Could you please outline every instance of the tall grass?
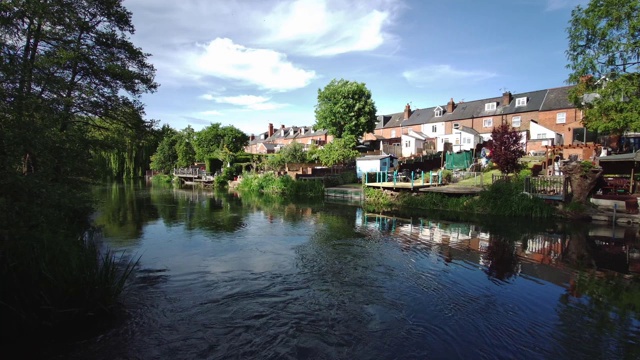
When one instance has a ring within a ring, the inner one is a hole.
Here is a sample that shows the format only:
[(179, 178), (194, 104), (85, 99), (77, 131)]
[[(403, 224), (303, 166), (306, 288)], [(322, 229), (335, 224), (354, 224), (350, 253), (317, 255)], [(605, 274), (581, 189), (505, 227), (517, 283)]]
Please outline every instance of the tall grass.
[(291, 197), (320, 197), (324, 196), (324, 184), (320, 181), (296, 181), (287, 175), (281, 176), (277, 176), (272, 173), (267, 173), (263, 174), (247, 174), (243, 176), (242, 180), (238, 186), (237, 190), (241, 192), (255, 193), (259, 193), (270, 196)]
[(60, 237), (36, 236), (30, 239), (17, 241), (4, 241), (0, 246), (0, 313), (2, 317), (1, 325), (3, 341), (20, 340), (26, 337), (34, 343), (51, 342), (85, 334), (92, 328), (96, 328), (103, 324), (106, 317), (112, 314), (125, 287), (126, 281), (137, 264), (138, 259), (128, 260), (109, 251), (101, 252), (92, 238), (98, 235), (92, 232), (83, 237), (72, 239)]

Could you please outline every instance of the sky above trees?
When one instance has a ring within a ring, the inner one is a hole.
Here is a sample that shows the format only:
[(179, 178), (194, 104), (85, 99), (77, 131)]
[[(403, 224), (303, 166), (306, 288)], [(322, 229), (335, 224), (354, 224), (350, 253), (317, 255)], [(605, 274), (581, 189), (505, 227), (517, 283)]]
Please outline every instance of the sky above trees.
[(153, 55), (150, 60), (157, 69), (156, 81), (162, 85), (157, 93), (145, 95), (147, 117), (181, 130), (189, 125), (198, 130), (212, 123), (232, 125), (250, 134), (266, 131), (268, 125), (313, 125), (318, 90), (335, 78), (363, 82), (371, 91), (379, 114), (402, 112), (407, 102), (416, 109), (445, 104), (452, 96), (456, 102), (497, 96), (506, 90), (516, 93), (565, 85), (568, 74), (566, 67), (567, 29), (572, 9), (587, 0), (495, 0), (490, 3), (473, 0), (434, 1), (406, 0), (345, 1), (341, 0), (253, 0), (219, 1), (197, 0), (125, 0), (124, 5), (132, 12), (136, 32), (132, 39), (134, 43)]

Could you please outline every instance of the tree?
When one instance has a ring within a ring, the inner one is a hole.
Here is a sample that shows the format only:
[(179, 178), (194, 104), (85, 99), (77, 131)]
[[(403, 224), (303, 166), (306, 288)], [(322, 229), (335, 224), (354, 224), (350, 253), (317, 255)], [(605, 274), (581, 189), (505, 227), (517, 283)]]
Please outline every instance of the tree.
[(304, 149), (304, 145), (295, 141), (285, 146), (279, 151), (277, 155), (281, 156), (285, 164), (292, 163), (302, 163), (306, 162), (306, 153)]
[(342, 79), (338, 80), (333, 79), (324, 89), (318, 89), (318, 100), (315, 108), (316, 122), (313, 129), (325, 129), (332, 135), (337, 138), (341, 138), (348, 135), (358, 138), (374, 130), (376, 122), (376, 107), (370, 92), (366, 87), (364, 83), (353, 82)]
[(350, 136), (345, 138), (337, 138), (333, 141), (323, 146), (323, 148), (318, 151), (318, 156), (322, 164), (330, 167), (335, 165), (342, 164), (352, 161), (359, 156), (359, 152), (353, 148), (355, 148), (356, 142), (355, 138)]
[[(69, 144), (68, 134), (86, 127), (101, 126), (95, 121), (104, 121), (136, 126), (137, 119), (143, 115), (143, 106), (139, 99), (143, 93), (156, 90), (157, 84), (153, 81), (155, 70), (147, 61), (148, 56), (130, 42), (130, 34), (134, 32), (130, 13), (122, 5), (122, 0), (71, 0), (5, 0), (0, 6), (0, 92), (3, 96), (1, 125), (6, 132), (0, 147), (0, 164), (11, 167), (16, 162), (38, 159), (39, 167), (33, 171), (52, 170), (58, 180), (67, 175), (64, 170), (70, 170), (69, 164), (78, 163), (77, 154), (65, 150), (77, 146), (89, 151), (83, 144)], [(122, 116), (123, 111), (135, 112), (138, 116)]]
[(175, 168), (178, 160), (178, 156), (176, 148), (178, 137), (174, 129), (172, 133), (167, 133), (160, 142), (155, 152), (151, 157), (151, 169), (165, 173), (169, 173), (174, 168)]
[(585, 8), (578, 6), (573, 10), (568, 32), (569, 46), (566, 52), (569, 63), (567, 67), (572, 71), (569, 77), (569, 82), (577, 85), (572, 91), (570, 96), (574, 104), (583, 110), (583, 122), (588, 129), (619, 135), (625, 131), (640, 131), (640, 75), (638, 71), (640, 60), (640, 0), (591, 0)]
[(177, 155), (176, 167), (188, 167), (194, 164), (196, 160), (196, 153), (193, 145), (195, 137), (195, 131), (189, 124), (187, 128), (183, 129), (176, 135), (177, 139), (175, 147)]
[(522, 142), (521, 144), (522, 136), (518, 131), (505, 124), (503, 124), (492, 129), (492, 139), (491, 160), (493, 161), (503, 174), (518, 172), (520, 168), (519, 159), (526, 154), (525, 153)]
[(249, 137), (243, 132), (233, 126), (222, 126), (218, 123), (212, 123), (211, 125), (196, 133), (193, 144), (196, 154), (196, 160), (207, 162), (207, 170), (212, 171), (211, 166), (211, 159), (216, 159), (222, 162), (231, 163), (235, 155), (239, 152), (243, 151), (244, 147), (248, 144)]

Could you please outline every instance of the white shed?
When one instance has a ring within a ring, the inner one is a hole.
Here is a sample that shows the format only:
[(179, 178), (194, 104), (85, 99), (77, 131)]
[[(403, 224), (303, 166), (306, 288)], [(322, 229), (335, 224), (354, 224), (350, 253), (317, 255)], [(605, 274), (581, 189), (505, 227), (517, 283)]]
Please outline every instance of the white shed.
[(388, 171), (392, 166), (397, 168), (398, 164), (398, 161), (396, 157), (392, 155), (368, 155), (356, 159), (356, 165), (357, 177), (360, 178), (362, 177), (364, 173), (373, 172), (377, 172)]

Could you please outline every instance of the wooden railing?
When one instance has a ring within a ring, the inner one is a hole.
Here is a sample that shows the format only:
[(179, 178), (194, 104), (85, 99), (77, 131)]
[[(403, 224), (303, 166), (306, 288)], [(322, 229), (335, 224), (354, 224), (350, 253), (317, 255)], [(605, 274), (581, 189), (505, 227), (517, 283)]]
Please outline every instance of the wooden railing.
[(524, 192), (531, 195), (548, 199), (560, 200), (564, 201), (568, 191), (568, 179), (563, 176), (546, 176), (542, 177), (529, 177), (525, 178), (524, 188)]

